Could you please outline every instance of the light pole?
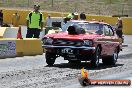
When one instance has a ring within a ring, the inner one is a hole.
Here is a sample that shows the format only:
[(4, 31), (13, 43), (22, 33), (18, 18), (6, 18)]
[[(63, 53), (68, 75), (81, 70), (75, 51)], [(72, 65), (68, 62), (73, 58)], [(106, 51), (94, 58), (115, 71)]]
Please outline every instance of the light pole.
[(122, 4), (122, 16), (124, 13), (124, 4)]
[(29, 2), (31, 1), (28, 0), (28, 9), (29, 7)]
[(52, 1), (52, 10), (53, 8), (53, 0)]

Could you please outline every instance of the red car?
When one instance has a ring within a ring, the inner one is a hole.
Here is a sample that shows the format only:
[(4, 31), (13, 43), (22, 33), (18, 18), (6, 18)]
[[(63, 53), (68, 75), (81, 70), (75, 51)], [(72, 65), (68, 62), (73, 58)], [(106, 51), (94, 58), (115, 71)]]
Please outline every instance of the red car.
[(46, 49), (45, 58), (46, 56), (46, 61), (48, 65), (53, 65), (54, 63), (56, 58), (60, 56), (64, 57), (64, 60), (67, 60), (71, 63), (79, 62), (80, 63), (82, 61), (90, 61), (93, 67), (98, 67), (99, 65), (99, 59), (102, 59), (103, 64), (110, 64), (114, 65), (117, 61), (118, 57), (118, 53), (120, 52), (121, 48), (120, 49), (121, 44), (111, 25), (108, 24), (103, 22), (93, 21), (85, 21), (73, 20), (67, 23), (62, 27), (62, 31), (58, 33), (49, 34), (45, 35), (43, 39), (42, 38), (43, 43), (42, 47)]

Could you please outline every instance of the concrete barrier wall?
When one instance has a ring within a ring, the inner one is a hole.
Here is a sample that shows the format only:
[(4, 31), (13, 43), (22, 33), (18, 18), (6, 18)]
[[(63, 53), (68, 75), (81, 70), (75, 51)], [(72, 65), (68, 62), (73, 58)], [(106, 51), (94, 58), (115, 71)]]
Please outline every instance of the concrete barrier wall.
[(16, 42), (16, 50), (17, 56), (24, 56), (29, 55), (27, 56), (32, 55), (39, 55), (43, 54), (43, 50), (41, 42), (39, 39), (32, 39), (34, 38), (30, 39), (26, 38), (24, 39), (17, 39)]
[(42, 55), (43, 54), (43, 50), (41, 42), (39, 39), (32, 39), (34, 38), (30, 39), (26, 39), (28, 38), (24, 39), (9, 38), (1, 38), (0, 41), (0, 59), (3, 58), (11, 57), (22, 56), (38, 55)]
[(7, 28), (5, 27), (0, 27), (0, 38), (3, 38), (3, 36)]
[[(19, 56), (23, 56), (38, 55), (43, 54), (43, 51), (42, 44), (40, 39), (33, 38), (29, 38), (17, 39), (17, 35), (18, 31), (19, 28), (17, 27), (0, 27), (0, 58), (14, 57)], [(26, 32), (26, 30), (23, 30), (23, 32)]]
[(3, 19), (4, 23), (11, 23), (13, 14), (16, 12), (20, 15), (20, 20), (19, 24), (24, 25), (26, 24), (26, 16), (28, 15), (29, 11), (25, 11), (19, 10), (21, 11), (15, 10), (3, 10), (3, 15), (4, 13)]
[[(4, 22), (7, 23), (11, 23), (12, 15), (13, 13), (18, 12), (19, 15), (20, 13), (20, 23), (21, 25), (25, 25), (26, 23), (26, 17), (30, 11), (24, 10), (26, 11), (21, 10), (17, 11), (19, 10), (3, 10), (4, 16)], [(115, 25), (117, 21), (117, 17), (103, 16), (99, 16), (87, 15), (87, 20), (93, 20), (91, 19), (99, 20), (103, 20), (103, 21), (108, 23), (112, 25)], [(131, 24), (132, 22), (132, 18), (123, 18), (123, 26), (124, 24), (123, 28), (124, 26), (123, 30), (124, 34), (132, 34)], [(68, 14), (66, 13), (52, 12), (42, 12), (44, 15), (44, 19), (46, 19), (47, 15), (50, 14), (51, 14), (52, 17), (57, 17), (64, 16), (64, 17)]]
[(103, 19), (103, 21), (108, 23), (112, 25), (115, 25), (117, 21), (117, 17), (104, 16), (91, 16), (87, 15), (87, 20), (91, 20), (96, 19), (94, 20), (102, 21)]
[(18, 29), (20, 28), (17, 27), (7, 27), (3, 35), (3, 38), (17, 38)]
[[(26, 25), (26, 18), (30, 11), (24, 10), (25, 11), (21, 10), (3, 10), (4, 18), (3, 16), (4, 21), (3, 19), (4, 23), (11, 23), (13, 14), (17, 12), (20, 16), (20, 19), (19, 24), (24, 25)], [(57, 13), (53, 12), (42, 12), (44, 16), (44, 18), (45, 20), (49, 13), (50, 14), (52, 15), (50, 16), (58, 17), (63, 16), (62, 13), (56, 12)], [(65, 16), (65, 15), (64, 14), (64, 16)]]
[(123, 30), (124, 34), (127, 34), (132, 35), (132, 18), (123, 18)]
[[(0, 27), (0, 38), (17, 38), (17, 35), (19, 27)], [(21, 26), (21, 28), (22, 38), (26, 38), (27, 30), (26, 26)], [(44, 30), (40, 32), (40, 36), (39, 36), (41, 40), (43, 38), (45, 34), (45, 30)]]
[(14, 40), (12, 40), (0, 39), (0, 59), (3, 58), (11, 57), (15, 57), (16, 55), (16, 41)]

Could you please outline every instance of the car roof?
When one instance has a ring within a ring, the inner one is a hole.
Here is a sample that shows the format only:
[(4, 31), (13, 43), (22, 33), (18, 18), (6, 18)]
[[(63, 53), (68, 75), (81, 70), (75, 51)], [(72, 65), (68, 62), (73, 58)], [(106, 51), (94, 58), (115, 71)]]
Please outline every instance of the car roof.
[(94, 21), (96, 20), (92, 21), (80, 20), (70, 20), (70, 22), (75, 22), (88, 23), (96, 23), (101, 24), (105, 24), (109, 25), (109, 24), (104, 22), (98, 21)]
[(87, 21), (90, 23), (96, 23), (101, 24), (105, 24), (109, 25), (109, 24), (104, 22), (98, 21)]
[(89, 21), (81, 20), (70, 20), (70, 22), (87, 22)]

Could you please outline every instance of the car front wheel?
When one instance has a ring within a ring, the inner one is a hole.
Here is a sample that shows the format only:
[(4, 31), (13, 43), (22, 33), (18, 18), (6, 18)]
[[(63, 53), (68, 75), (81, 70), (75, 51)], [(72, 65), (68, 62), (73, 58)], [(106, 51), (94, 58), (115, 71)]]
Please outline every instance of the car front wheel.
[(49, 66), (53, 66), (54, 62), (55, 64), (56, 55), (52, 53), (46, 52), (45, 54), (46, 62)]
[(116, 48), (113, 54), (110, 58), (110, 61), (111, 65), (115, 65), (117, 61), (118, 57), (118, 52)]

